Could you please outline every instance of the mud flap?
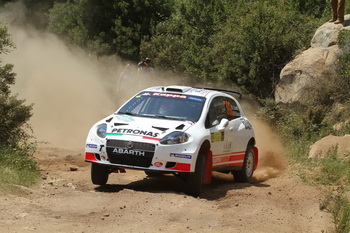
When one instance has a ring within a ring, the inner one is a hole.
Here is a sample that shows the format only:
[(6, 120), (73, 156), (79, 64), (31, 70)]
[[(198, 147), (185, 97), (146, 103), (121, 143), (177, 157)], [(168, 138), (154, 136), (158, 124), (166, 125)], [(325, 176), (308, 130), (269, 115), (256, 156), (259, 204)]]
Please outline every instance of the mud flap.
[(255, 160), (254, 165), (254, 171), (255, 171), (258, 165), (258, 156), (259, 158), (258, 153), (258, 148), (256, 147), (253, 148), (254, 152), (254, 160), (255, 158), (254, 162)]
[(207, 154), (207, 156), (205, 168), (203, 180), (203, 184), (209, 184), (211, 183), (212, 175), (212, 151), (209, 150)]

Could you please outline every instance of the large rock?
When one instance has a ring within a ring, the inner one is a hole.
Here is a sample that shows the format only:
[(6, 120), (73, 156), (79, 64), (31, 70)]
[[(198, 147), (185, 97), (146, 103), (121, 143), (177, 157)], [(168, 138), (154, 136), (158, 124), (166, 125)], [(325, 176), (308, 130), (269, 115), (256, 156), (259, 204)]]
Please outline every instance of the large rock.
[(340, 51), (337, 45), (335, 45), (327, 48), (319, 47), (311, 48), (303, 52), (283, 68), (280, 75), (280, 81), (275, 90), (275, 101), (278, 103), (285, 103), (302, 102), (309, 97), (309, 89), (313, 87), (318, 79), (335, 75), (338, 75), (335, 69), (335, 65)]
[(350, 15), (345, 15), (345, 19), (347, 23), (345, 27), (341, 24), (336, 24), (327, 22), (317, 29), (311, 41), (311, 47), (329, 47), (333, 45), (337, 44), (337, 40), (339, 32), (342, 30), (350, 30), (350, 26), (347, 24), (350, 24), (348, 21), (350, 21)]
[(328, 152), (333, 150), (337, 150), (337, 155), (341, 157), (344, 157), (350, 155), (350, 135), (346, 135), (341, 137), (337, 136), (330, 135), (326, 137), (325, 137), (313, 144), (310, 148), (309, 154), (309, 158), (322, 158), (326, 157), (329, 153)]
[(310, 88), (317, 85), (317, 81), (326, 78), (333, 77), (337, 74), (335, 67), (338, 57), (342, 52), (336, 44), (338, 35), (341, 30), (350, 30), (350, 15), (345, 16), (346, 23), (345, 25), (330, 23), (328, 22), (321, 26), (316, 32), (311, 42), (311, 48), (303, 52), (283, 68), (280, 75), (280, 81), (276, 87), (275, 94), (275, 99), (276, 103), (288, 103), (303, 102), (304, 100), (309, 98)]

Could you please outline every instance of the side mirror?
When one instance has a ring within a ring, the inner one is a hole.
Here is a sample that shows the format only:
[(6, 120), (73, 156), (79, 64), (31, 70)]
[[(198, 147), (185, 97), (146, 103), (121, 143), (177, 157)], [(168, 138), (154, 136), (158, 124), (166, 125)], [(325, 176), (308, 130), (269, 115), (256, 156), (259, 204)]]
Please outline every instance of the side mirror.
[(217, 130), (218, 128), (218, 131), (222, 131), (228, 126), (229, 120), (225, 118), (224, 118), (220, 121), (220, 125), (219, 123)]

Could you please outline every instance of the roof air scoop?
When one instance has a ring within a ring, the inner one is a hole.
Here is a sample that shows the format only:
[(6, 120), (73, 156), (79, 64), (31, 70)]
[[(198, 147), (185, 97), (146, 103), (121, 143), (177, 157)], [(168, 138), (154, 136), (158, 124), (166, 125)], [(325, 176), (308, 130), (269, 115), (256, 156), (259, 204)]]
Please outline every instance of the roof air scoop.
[(191, 87), (185, 86), (169, 86), (165, 88), (165, 91), (172, 92), (177, 92), (184, 93), (191, 89)]

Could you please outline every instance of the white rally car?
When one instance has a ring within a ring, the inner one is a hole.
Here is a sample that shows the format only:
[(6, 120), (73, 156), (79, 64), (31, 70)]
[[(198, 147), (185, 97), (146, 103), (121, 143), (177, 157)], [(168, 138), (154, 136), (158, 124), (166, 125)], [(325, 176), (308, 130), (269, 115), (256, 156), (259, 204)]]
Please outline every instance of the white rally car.
[(195, 88), (184, 86), (161, 86), (146, 89), (137, 94), (128, 101), (113, 114), (96, 123), (91, 129), (87, 137), (85, 155), (85, 162), (92, 162), (91, 173), (92, 184), (103, 185), (107, 183), (109, 174), (113, 172), (125, 172), (124, 168), (144, 170), (148, 176), (164, 173), (172, 173), (181, 177), (186, 181), (186, 193), (195, 196), (199, 196), (203, 185), (211, 182), (212, 171), (232, 173), (237, 182), (250, 182), (258, 161), (258, 150), (255, 146), (254, 132), (251, 124), (245, 116), (240, 104), (234, 96), (240, 96), (238, 92), (203, 88)]

